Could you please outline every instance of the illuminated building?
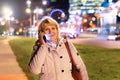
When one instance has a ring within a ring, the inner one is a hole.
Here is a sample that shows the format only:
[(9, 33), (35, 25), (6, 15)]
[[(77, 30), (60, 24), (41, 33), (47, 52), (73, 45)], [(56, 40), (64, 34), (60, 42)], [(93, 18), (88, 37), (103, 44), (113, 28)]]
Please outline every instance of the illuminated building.
[(93, 14), (97, 13), (101, 11), (101, 9), (105, 8), (104, 9), (108, 7), (109, 5), (110, 4), (114, 1), (111, 0), (69, 0), (70, 7), (69, 8), (69, 12), (70, 16), (69, 14), (70, 18), (73, 18), (73, 16), (79, 16), (83, 17), (83, 27), (86, 26), (87, 28), (91, 27), (100, 26), (98, 24), (99, 22), (97, 18), (98, 17)]
[(101, 5), (101, 3), (105, 0), (71, 0), (69, 1), (70, 5), (69, 10), (70, 15), (74, 14), (75, 16), (75, 14), (79, 15), (83, 15), (89, 13), (93, 13), (97, 11)]
[(70, 7), (69, 8), (69, 13), (72, 14), (76, 14), (83, 15), (89, 13), (93, 13), (97, 11), (98, 9), (99, 11), (99, 7), (100, 8), (102, 3), (105, 2), (111, 3), (113, 1), (111, 0), (69, 0)]

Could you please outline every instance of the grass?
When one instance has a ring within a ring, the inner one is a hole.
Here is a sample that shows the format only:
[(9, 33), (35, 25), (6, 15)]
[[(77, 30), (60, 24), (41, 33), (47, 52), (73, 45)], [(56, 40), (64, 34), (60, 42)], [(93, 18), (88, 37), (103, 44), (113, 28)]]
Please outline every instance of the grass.
[(38, 79), (37, 75), (34, 75), (31, 73), (30, 72), (28, 69), (28, 64), (31, 56), (32, 48), (33, 44), (34, 46), (34, 41), (37, 39), (31, 38), (18, 38), (14, 39), (10, 41), (9, 42), (11, 47), (13, 51), (16, 56), (17, 62), (18, 60), (19, 65), (26, 74), (27, 75), (29, 80), (38, 80)]
[[(84, 61), (84, 62), (86, 65), (89, 76), (89, 80), (120, 80), (120, 75), (119, 77), (120, 71), (120, 57), (119, 59), (120, 53), (120, 49), (110, 49), (99, 47), (87, 45), (84, 45), (74, 44), (81, 56)], [(12, 40), (9, 42), (11, 46), (13, 51), (15, 54), (17, 58), (17, 60), (20, 66), (26, 74), (27, 75), (29, 80), (38, 80), (38, 79), (37, 75), (33, 75), (33, 74), (29, 72), (28, 67), (28, 65), (30, 58), (32, 50), (32, 47), (36, 39), (32, 38), (18, 38), (13, 40)]]
[(119, 77), (120, 71), (120, 66), (119, 68), (120, 62), (120, 57), (119, 59), (120, 53), (120, 49), (110, 49), (98, 47), (94, 46), (82, 45), (75, 44), (75, 45), (77, 49), (81, 54), (81, 56), (83, 59), (85, 63), (89, 74), (90, 80), (120, 80), (120, 75)]

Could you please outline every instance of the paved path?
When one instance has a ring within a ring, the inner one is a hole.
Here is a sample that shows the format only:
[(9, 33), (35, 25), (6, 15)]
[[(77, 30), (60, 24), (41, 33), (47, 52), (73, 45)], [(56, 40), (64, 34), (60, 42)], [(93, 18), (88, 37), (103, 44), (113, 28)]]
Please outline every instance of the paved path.
[(25, 74), (25, 72), (24, 74), (21, 68), (20, 68), (16, 60), (16, 57), (12, 51), (8, 43), (8, 39), (6, 40), (0, 40), (0, 80), (28, 80)]

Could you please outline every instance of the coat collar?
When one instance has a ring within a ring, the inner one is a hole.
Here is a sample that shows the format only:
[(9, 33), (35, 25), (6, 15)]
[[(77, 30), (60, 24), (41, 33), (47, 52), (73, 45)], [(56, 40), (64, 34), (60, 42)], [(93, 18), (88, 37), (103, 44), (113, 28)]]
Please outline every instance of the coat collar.
[(59, 42), (53, 43), (47, 43), (48, 45), (49, 50), (55, 50), (65, 42), (66, 42), (66, 39), (62, 38), (59, 40), (57, 41)]

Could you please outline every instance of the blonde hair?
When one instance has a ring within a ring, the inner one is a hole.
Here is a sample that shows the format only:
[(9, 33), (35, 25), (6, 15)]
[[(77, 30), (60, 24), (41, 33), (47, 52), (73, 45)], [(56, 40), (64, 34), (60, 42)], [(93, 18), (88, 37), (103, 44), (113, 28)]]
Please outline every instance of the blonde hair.
[(58, 40), (60, 37), (59, 28), (59, 24), (57, 23), (58, 22), (53, 19), (53, 18), (46, 16), (42, 18), (38, 26), (38, 36), (39, 34), (39, 33), (44, 31), (45, 27), (45, 24), (50, 24), (55, 25), (58, 32)]

